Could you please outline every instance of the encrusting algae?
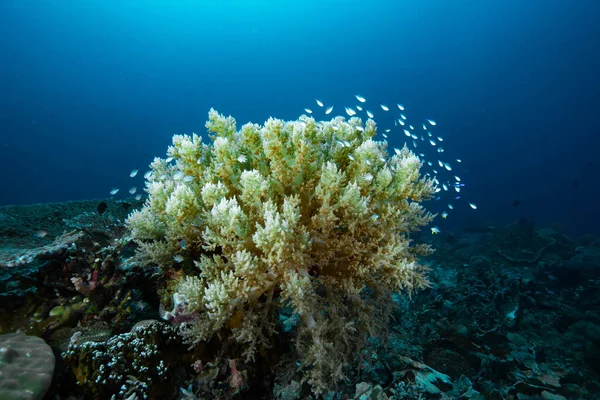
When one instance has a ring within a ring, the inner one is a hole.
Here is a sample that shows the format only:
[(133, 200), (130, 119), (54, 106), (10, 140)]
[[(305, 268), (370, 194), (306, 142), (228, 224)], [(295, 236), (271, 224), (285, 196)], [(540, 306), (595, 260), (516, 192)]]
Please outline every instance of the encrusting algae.
[(390, 157), (386, 141), (375, 141), (376, 125), (373, 120), (337, 117), (329, 121), (319, 121), (304, 115), (294, 122), (270, 118), (263, 126), (249, 123), (237, 129), (235, 120), (211, 110), (207, 124), (211, 143), (203, 143), (199, 135), (175, 135), (166, 159), (155, 158), (147, 177), (146, 190), (149, 196), (143, 208), (131, 214), (127, 222), (138, 247), (136, 258), (141, 263), (160, 265), (164, 270), (181, 269), (165, 292), (173, 297), (173, 311), (163, 312), (163, 317), (178, 325), (180, 333), (191, 346), (210, 340), (215, 334), (235, 342), (246, 360), (251, 360), (270, 346), (281, 329), (278, 323), (278, 312), (286, 308), (300, 321), (292, 330), (297, 342), (298, 362), (304, 377), (315, 393), (322, 393), (343, 378), (344, 367), (353, 361), (368, 337), (384, 333), (392, 308), (392, 293), (399, 291), (410, 293), (427, 286), (426, 268), (418, 264), (417, 257), (431, 253), (430, 246), (411, 243), (410, 234), (428, 224), (433, 218), (419, 203), (432, 197), (435, 190), (434, 181), (420, 176), (421, 160), (405, 147)]

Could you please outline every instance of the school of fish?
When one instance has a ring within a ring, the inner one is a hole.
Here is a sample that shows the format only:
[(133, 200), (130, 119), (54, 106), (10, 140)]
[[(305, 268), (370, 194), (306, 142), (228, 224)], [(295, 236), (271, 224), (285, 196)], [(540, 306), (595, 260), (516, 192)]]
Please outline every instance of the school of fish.
[[(383, 129), (382, 138), (388, 140), (388, 134), (394, 134), (393, 130), (397, 129), (398, 137), (402, 137), (402, 132), (408, 142), (407, 146), (412, 145), (414, 151), (425, 166), (431, 167), (430, 171), (425, 171), (425, 176), (430, 177), (436, 185), (435, 193), (439, 195), (435, 197), (436, 202), (442, 200), (442, 192), (450, 192), (452, 188), (456, 194), (450, 196), (454, 202), (461, 200), (460, 191), (465, 185), (459, 175), (453, 175), (449, 178), (443, 176), (454, 169), (450, 161), (437, 159), (437, 163), (425, 159), (429, 149), (435, 148), (435, 153), (445, 153), (441, 144), (444, 140), (443, 136), (434, 135), (431, 131), (438, 125), (435, 120), (427, 118), (420, 124), (420, 128), (416, 129), (414, 125), (407, 123), (408, 117), (404, 114), (405, 108), (404, 104), (396, 103), (399, 115), (393, 117), (394, 128)], [(369, 119), (375, 119), (375, 113), (370, 109), (364, 108), (368, 100), (363, 96), (355, 93), (354, 97), (359, 103), (352, 106), (345, 106), (344, 110), (348, 117), (354, 117), (363, 111)], [(334, 109), (334, 104), (328, 105), (320, 99), (315, 99), (318, 108), (323, 110), (324, 115), (329, 115)], [(180, 171), (172, 177), (185, 183), (193, 178)], [(128, 192), (139, 202), (142, 198), (142, 194), (137, 191), (137, 186), (131, 186)], [(378, 104), (383, 113), (393, 113), (392, 108), (380, 102)], [(438, 226), (434, 226), (430, 228), (432, 234), (438, 234), (442, 231)], [(138, 174), (138, 169), (133, 169), (128, 175), (134, 179)], [(119, 192), (119, 188), (112, 188), (109, 195), (114, 196)], [(445, 210), (441, 214), (441, 218), (445, 220), (449, 215), (449, 211)], [(468, 201), (468, 207), (474, 210), (478, 208), (476, 204)], [(307, 114), (315, 114), (312, 108), (303, 108)], [(365, 174), (364, 179), (369, 180), (373, 179), (372, 174)], [(451, 211), (455, 206), (451, 203), (447, 203), (447, 209)], [(142, 176), (147, 180), (152, 172), (148, 171)], [(241, 163), (247, 161), (243, 155), (237, 160)], [(395, 153), (400, 153), (400, 148), (394, 148)], [(456, 158), (456, 163), (462, 163), (462, 159)], [(171, 162), (173, 158), (169, 157), (165, 162)], [(424, 151), (416, 153), (418, 148)]]

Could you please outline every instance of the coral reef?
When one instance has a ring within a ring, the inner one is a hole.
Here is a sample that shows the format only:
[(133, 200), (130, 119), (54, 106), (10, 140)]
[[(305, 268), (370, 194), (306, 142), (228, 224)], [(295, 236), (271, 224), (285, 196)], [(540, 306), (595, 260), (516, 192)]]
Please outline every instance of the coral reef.
[(83, 341), (80, 334), (76, 333), (72, 336), (69, 346), (63, 356), (64, 360), (73, 370), (78, 384), (97, 399), (106, 399), (116, 394), (120, 398), (150, 398), (154, 399), (173, 398), (180, 379), (177, 374), (171, 372), (171, 367), (177, 360), (183, 348), (177, 339), (177, 334), (169, 325), (155, 321), (145, 321), (135, 325), (130, 332), (114, 336), (105, 341)]
[(555, 239), (548, 235), (542, 235), (536, 231), (531, 223), (524, 219), (519, 220), (521, 221), (505, 226), (493, 228), (494, 242), (497, 247), (497, 252), (507, 260), (512, 263), (534, 263), (539, 260), (543, 252), (551, 246), (555, 244)]
[(56, 238), (52, 243), (32, 249), (3, 249), (4, 255), (0, 256), (0, 267), (4, 267), (11, 268), (29, 264), (35, 259), (50, 259), (57, 255), (65, 252), (69, 247), (73, 246), (83, 237), (83, 233), (73, 230), (74, 231), (66, 232)]
[[(241, 398), (306, 399), (310, 398), (399, 399), (597, 399), (600, 393), (600, 239), (591, 236), (575, 239), (552, 229), (539, 229), (526, 219), (504, 226), (479, 225), (476, 229), (443, 231), (438, 235), (414, 232), (411, 239), (431, 242), (437, 252), (420, 260), (408, 245), (407, 254), (428, 267), (429, 286), (409, 297), (396, 292), (385, 302), (374, 275), (356, 296), (329, 288), (337, 276), (359, 278), (349, 269), (369, 251), (378, 258), (388, 249), (369, 249), (368, 227), (387, 228), (381, 211), (354, 227), (341, 218), (332, 230), (310, 231), (308, 246), (283, 248), (281, 258), (330, 249), (321, 239), (332, 232), (340, 237), (330, 243), (336, 247), (351, 229), (362, 229), (351, 246), (331, 254), (332, 269), (316, 265), (306, 271), (306, 295), (316, 307), (301, 312), (279, 286), (286, 281), (280, 274), (290, 263), (271, 269), (260, 259), (272, 254), (261, 245), (251, 249), (250, 264), (235, 254), (223, 236), (233, 227), (232, 238), (246, 231), (237, 229), (243, 217), (224, 227), (213, 222), (212, 212), (224, 200), (236, 199), (242, 212), (251, 198), (256, 199), (256, 213), (249, 213), (245, 245), (254, 243), (253, 235), (266, 229), (267, 188), (281, 186), (266, 174), (264, 190), (244, 199), (231, 181), (218, 181), (191, 203), (190, 211), (214, 197), (213, 208), (202, 208), (194, 221), (172, 213), (181, 184), (191, 185), (192, 194), (201, 188), (179, 171), (180, 156), (171, 155), (178, 162), (155, 161), (166, 168), (148, 183), (155, 190), (173, 184), (162, 200), (154, 194), (145, 205), (127, 200), (90, 201), (0, 208), (0, 248), (32, 253), (50, 244), (66, 230), (75, 229), (82, 234), (75, 244), (14, 267), (0, 266), (0, 331), (20, 340), (24, 333), (41, 337), (52, 349), (57, 359), (53, 375), (48, 371), (40, 377), (51, 384), (44, 398), (58, 399), (237, 399)], [(316, 192), (323, 173), (315, 167), (312, 183), (300, 192), (301, 216), (308, 211), (315, 214), (293, 225), (284, 210), (285, 199), (295, 193), (284, 193), (273, 203), (272, 223), (288, 221), (288, 228), (313, 227), (344, 210), (334, 209), (342, 191)], [(348, 122), (336, 118), (331, 123), (343, 132), (356, 134), (355, 139), (334, 139), (334, 145), (322, 140), (322, 150), (334, 155), (341, 175), (350, 176), (353, 161), (360, 161), (358, 140), (370, 126), (355, 124), (356, 130), (349, 132)], [(227, 303), (229, 291), (219, 289), (252, 271), (263, 274), (260, 282), (248, 279), (256, 288), (255, 296)], [(193, 328), (212, 312), (218, 316), (229, 303), (232, 314), (207, 341), (198, 341)], [(206, 177), (226, 167), (238, 172), (224, 176), (240, 180), (252, 160), (250, 152), (230, 163), (194, 166)], [(367, 206), (379, 197), (371, 192), (382, 166), (369, 157), (364, 167), (375, 167), (362, 175), (373, 184), (356, 181)], [(130, 241), (124, 222), (131, 210), (138, 210), (153, 223), (136, 227), (150, 236)], [(0, 351), (0, 373), (16, 364), (28, 369), (11, 350)], [(252, 336), (238, 337), (249, 325), (262, 335), (254, 350), (254, 360), (246, 360)], [(304, 116), (300, 121), (276, 124), (293, 139), (296, 124), (313, 124)], [(319, 386), (317, 381), (339, 373), (346, 376), (330, 386)], [(270, 237), (282, 244), (293, 239), (285, 229)], [(160, 217), (146, 210), (152, 205), (171, 204)], [(372, 320), (381, 321), (365, 341), (360, 335)], [(202, 285), (211, 286), (211, 302), (192, 303), (207, 292)], [(17, 392), (0, 392), (4, 400), (26, 393), (17, 385)], [(333, 214), (318, 213), (327, 197)], [(311, 346), (323, 352), (321, 360), (311, 360)], [(267, 128), (252, 125), (241, 130), (258, 133)], [(173, 146), (189, 148), (184, 136)], [(315, 397), (315, 379), (323, 394)], [(214, 195), (225, 188), (234, 194)], [(161, 316), (170, 322), (147, 321)], [(240, 142), (234, 127), (232, 141)], [(398, 235), (410, 241), (408, 231)], [(43, 396), (45, 385), (33, 398)], [(383, 238), (378, 231), (372, 240)], [(322, 260), (312, 254), (308, 260)], [(219, 117), (221, 126), (230, 126)], [(348, 151), (344, 158), (335, 154)], [(376, 310), (365, 317), (365, 310)]]
[[(538, 229), (521, 221), (506, 226), (490, 227), (487, 231), (476, 234), (462, 233), (441, 235), (435, 238), (436, 253), (429, 259), (437, 266), (429, 273), (432, 287), (417, 297), (418, 303), (402, 304), (396, 317), (403, 322), (393, 328), (390, 341), (400, 348), (412, 348), (411, 356), (451, 378), (453, 383), (468, 376), (472, 381), (471, 388), (485, 398), (594, 398), (600, 391), (596, 376), (599, 369), (598, 330), (597, 316), (586, 315), (587, 310), (598, 309), (600, 268), (589, 265), (585, 274), (574, 274), (570, 267), (578, 262), (583, 249), (564, 235), (550, 229)], [(498, 250), (506, 250), (517, 256), (508, 258)]]
[[(60, 274), (58, 270), (80, 256), (84, 260), (89, 258), (85, 248), (94, 243), (96, 251), (109, 242), (120, 237), (124, 229), (122, 221), (125, 219), (132, 204), (124, 201), (111, 201), (109, 211), (102, 216), (91, 217), (95, 212), (97, 201), (80, 202), (40, 204), (24, 206), (6, 206), (0, 208), (0, 293), (0, 311), (10, 311), (10, 306), (17, 299), (21, 301), (30, 294), (47, 289), (42, 274)], [(91, 271), (81, 268), (78, 273), (82, 274)], [(68, 281), (72, 276), (66, 276)], [(88, 222), (82, 225), (81, 221)]]
[(182, 263), (186, 272), (173, 286), (175, 311), (164, 315), (179, 324), (181, 333), (190, 345), (209, 340), (217, 333), (226, 334), (242, 347), (242, 356), (249, 361), (271, 344), (276, 327), (275, 310), (288, 304), (300, 318), (295, 334), (300, 364), (315, 393), (321, 393), (343, 378), (343, 365), (350, 363), (366, 338), (384, 331), (390, 314), (391, 294), (396, 291), (411, 293), (427, 286), (425, 271), (416, 258), (431, 252), (429, 246), (412, 244), (409, 235), (431, 221), (432, 217), (419, 203), (430, 198), (435, 188), (432, 181), (420, 178), (421, 161), (405, 147), (389, 157), (386, 142), (375, 141), (376, 127), (374, 120), (336, 118), (320, 122), (305, 116), (296, 121), (287, 122), (271, 118), (262, 126), (250, 123), (237, 130), (235, 120), (211, 110), (207, 124), (212, 143), (203, 143), (198, 135), (176, 135), (168, 152), (168, 160), (155, 158), (146, 189), (150, 195), (144, 207), (130, 216), (127, 222), (139, 247), (138, 258), (141, 262), (160, 264), (165, 270)]

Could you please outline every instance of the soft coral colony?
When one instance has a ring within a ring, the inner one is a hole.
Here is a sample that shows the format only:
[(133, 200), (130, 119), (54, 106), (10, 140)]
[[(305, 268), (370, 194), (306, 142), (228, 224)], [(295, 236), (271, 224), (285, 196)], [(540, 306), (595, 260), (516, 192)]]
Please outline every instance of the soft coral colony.
[(249, 123), (237, 129), (235, 120), (211, 110), (206, 124), (211, 143), (204, 143), (198, 135), (175, 135), (166, 159), (155, 158), (145, 187), (149, 196), (143, 208), (131, 214), (127, 222), (138, 245), (137, 262), (158, 265), (166, 271), (179, 270), (167, 284), (163, 302), (174, 308), (162, 315), (179, 326), (180, 333), (191, 347), (218, 335), (222, 342), (235, 343), (235, 347), (246, 360), (253, 360), (272, 344), (283, 329), (278, 322), (283, 310), (288, 310), (298, 323), (292, 329), (296, 344), (297, 360), (305, 380), (317, 394), (342, 379), (345, 365), (350, 365), (368, 337), (384, 333), (392, 310), (392, 293), (399, 291), (410, 293), (427, 285), (426, 268), (419, 264), (417, 258), (432, 251), (427, 245), (411, 243), (410, 234), (431, 221), (432, 217), (419, 203), (432, 197), (434, 183), (420, 176), (421, 161), (406, 148), (388, 156), (386, 141), (375, 141), (376, 125), (373, 120), (335, 118), (329, 121), (318, 121), (304, 115), (294, 122), (270, 118), (263, 126)]

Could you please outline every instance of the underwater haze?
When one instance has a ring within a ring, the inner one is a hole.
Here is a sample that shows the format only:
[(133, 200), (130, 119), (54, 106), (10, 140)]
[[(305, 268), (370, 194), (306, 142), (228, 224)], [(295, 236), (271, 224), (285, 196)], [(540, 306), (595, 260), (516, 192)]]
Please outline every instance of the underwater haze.
[[(249, 121), (263, 124), (270, 116), (289, 120), (311, 111), (317, 120), (339, 115), (348, 116), (344, 107), (361, 106), (355, 95), (365, 98), (364, 108), (374, 113), (381, 134), (387, 132), (390, 149), (405, 145), (424, 156), (424, 172), (446, 174), (444, 179), (465, 184), (440, 191), (440, 199), (426, 204), (435, 212), (447, 211), (450, 202), (454, 207), (447, 219), (435, 221), (443, 231), (452, 227), (474, 228), (526, 218), (542, 226), (560, 226), (574, 234), (597, 233), (600, 162), (600, 97), (600, 2), (593, 0), (513, 0), (499, 1), (439, 0), (217, 1), (3, 0), (0, 9), (0, 205), (39, 203), (108, 198), (112, 188), (121, 188), (115, 197), (128, 197), (131, 186), (143, 187), (143, 174), (154, 157), (164, 157), (173, 134), (196, 132), (206, 137), (204, 126), (210, 107), (236, 118), (238, 126)], [(398, 123), (400, 103), (418, 138), (409, 138)], [(445, 167), (437, 161), (452, 162), (452, 172)], [(137, 168), (141, 171), (134, 179), (128, 175)], [(333, 104), (331, 116), (323, 111)], [(430, 129), (433, 136), (421, 138)]]
[(600, 156), (600, 0), (0, 0), (0, 400), (89, 399), (134, 400), (453, 399), (600, 400)]

